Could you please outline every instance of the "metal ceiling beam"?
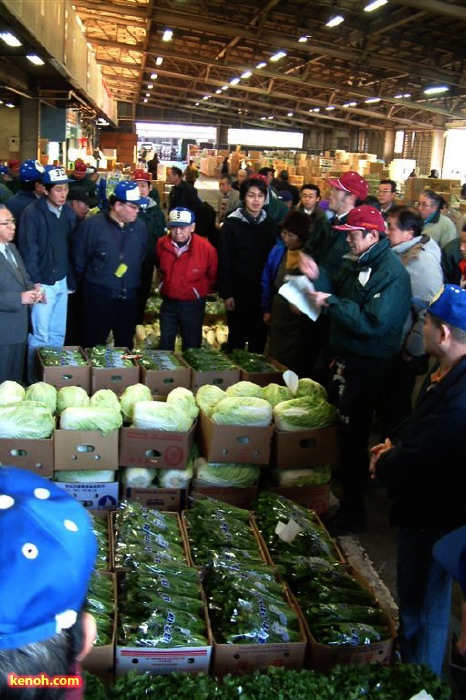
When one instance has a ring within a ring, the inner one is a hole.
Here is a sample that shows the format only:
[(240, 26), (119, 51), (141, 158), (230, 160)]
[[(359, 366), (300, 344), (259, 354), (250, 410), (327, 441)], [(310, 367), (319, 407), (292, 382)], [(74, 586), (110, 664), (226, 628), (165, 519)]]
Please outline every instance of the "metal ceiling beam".
[(446, 17), (450, 17), (459, 20), (466, 21), (466, 7), (463, 5), (454, 5), (439, 1), (440, 0), (394, 0), (395, 4), (399, 4), (405, 7), (410, 7)]

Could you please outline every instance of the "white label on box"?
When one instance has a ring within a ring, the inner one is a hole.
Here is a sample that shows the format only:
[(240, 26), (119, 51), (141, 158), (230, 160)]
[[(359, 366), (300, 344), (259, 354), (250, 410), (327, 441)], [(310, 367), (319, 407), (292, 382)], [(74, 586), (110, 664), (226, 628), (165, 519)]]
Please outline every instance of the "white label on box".
[(80, 483), (82, 482), (75, 483), (55, 482), (57, 486), (63, 489), (81, 503), (84, 507), (94, 510), (109, 510), (116, 509), (118, 505), (118, 482), (100, 483)]
[(302, 530), (298, 524), (291, 518), (287, 524), (280, 521), (278, 522), (275, 530), (275, 534), (277, 534), (280, 539), (289, 544), (293, 542), (296, 537)]

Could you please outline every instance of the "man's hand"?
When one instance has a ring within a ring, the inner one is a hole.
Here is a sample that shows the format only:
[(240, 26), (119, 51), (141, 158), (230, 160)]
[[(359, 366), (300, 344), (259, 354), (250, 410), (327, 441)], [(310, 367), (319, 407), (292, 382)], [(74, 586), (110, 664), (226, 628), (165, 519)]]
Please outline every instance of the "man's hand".
[(38, 292), (34, 289), (32, 290), (25, 291), (21, 293), (21, 301), (22, 305), (31, 305), (37, 303), (38, 299)]
[(371, 475), (371, 479), (376, 479), (376, 465), (380, 455), (387, 451), (394, 448), (393, 444), (388, 437), (384, 442), (372, 447), (370, 451), (371, 455), (370, 465), (369, 470)]
[(328, 305), (327, 298), (332, 295), (328, 293), (320, 292), (308, 292), (309, 297), (315, 306), (317, 308), (321, 308), (330, 306)]
[(234, 297), (230, 297), (226, 299), (225, 300), (225, 307), (227, 311), (231, 311), (230, 312), (235, 310), (235, 302)]
[(299, 258), (299, 267), (301, 272), (308, 277), (311, 281), (317, 280), (319, 276), (319, 268), (317, 264), (312, 257), (300, 251)]

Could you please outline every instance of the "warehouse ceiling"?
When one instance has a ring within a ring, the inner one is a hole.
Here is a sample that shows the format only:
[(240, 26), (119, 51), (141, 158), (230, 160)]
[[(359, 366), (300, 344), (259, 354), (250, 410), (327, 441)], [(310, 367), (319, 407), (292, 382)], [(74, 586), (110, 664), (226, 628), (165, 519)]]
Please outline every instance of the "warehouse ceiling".
[[(74, 4), (111, 92), (118, 100), (136, 106), (131, 116), (141, 121), (181, 119), (185, 121), (244, 126), (257, 125), (292, 129), (349, 127), (379, 129), (431, 129), (453, 119), (466, 119), (466, 3), (462, 0), (391, 0), (371, 13), (363, 10), (370, 0), (258, 0), (134, 0), (79, 0)], [(425, 95), (424, 89), (443, 86), (449, 89), (441, 95)], [(325, 26), (337, 14), (345, 18), (338, 27)], [(166, 28), (174, 32), (171, 41), (162, 40)], [(275, 61), (271, 58), (280, 50), (287, 55)]]

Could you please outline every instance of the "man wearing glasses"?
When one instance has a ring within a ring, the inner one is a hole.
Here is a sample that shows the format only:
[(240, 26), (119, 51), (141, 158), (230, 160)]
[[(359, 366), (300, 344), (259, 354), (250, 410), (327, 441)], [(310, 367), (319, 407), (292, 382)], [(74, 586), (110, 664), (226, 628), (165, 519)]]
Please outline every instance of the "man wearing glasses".
[(80, 333), (80, 345), (87, 348), (105, 344), (112, 330), (115, 346), (132, 348), (138, 309), (138, 293), (141, 282), (142, 265), (146, 255), (147, 243), (147, 230), (145, 224), (138, 218), (139, 206), (148, 202), (141, 196), (137, 182), (123, 181), (118, 184), (109, 199), (109, 210), (87, 219), (80, 225), (73, 240), (73, 259), (82, 295)]
[(22, 260), (16, 247), (12, 242), (15, 234), (15, 220), (6, 205), (0, 204), (0, 383), (6, 380), (15, 381), (19, 383), (23, 380), (25, 357), (27, 344), (29, 315), (27, 307), (42, 301), (42, 292), (32, 284)]
[(397, 185), (395, 181), (390, 179), (384, 179), (380, 181), (378, 189), (378, 197), (380, 204), (382, 216), (386, 221), (391, 208), (395, 205), (395, 201), (397, 193)]

